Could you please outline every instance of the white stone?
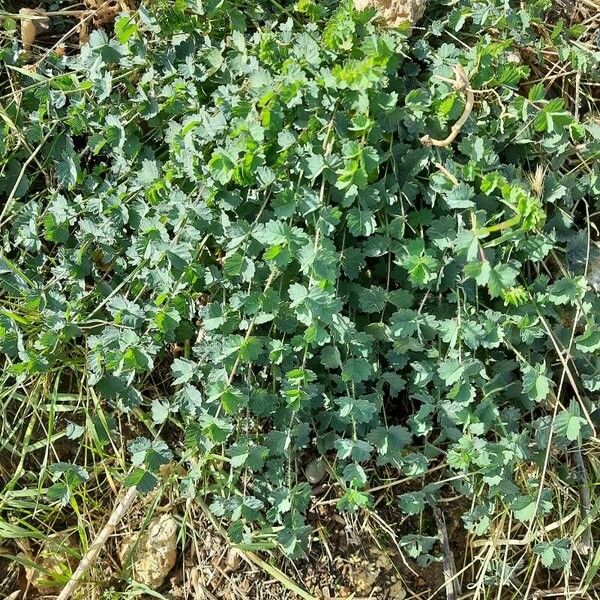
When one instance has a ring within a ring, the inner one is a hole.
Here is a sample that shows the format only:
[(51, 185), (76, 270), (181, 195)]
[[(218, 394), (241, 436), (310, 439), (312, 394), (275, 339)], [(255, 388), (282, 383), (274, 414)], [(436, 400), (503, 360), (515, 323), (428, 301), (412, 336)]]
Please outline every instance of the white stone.
[[(177, 525), (173, 517), (169, 514), (164, 514), (152, 519), (145, 531), (133, 533), (124, 537), (119, 548), (119, 554), (122, 564), (125, 560), (127, 565), (131, 564), (133, 568), (133, 579), (155, 590), (161, 586), (176, 562), (177, 550)], [(131, 556), (128, 555), (131, 549)]]
[(426, 4), (426, 0), (354, 0), (354, 5), (357, 10), (363, 10), (370, 7), (377, 9), (382, 24), (388, 27), (396, 27), (406, 22), (414, 24), (423, 16)]

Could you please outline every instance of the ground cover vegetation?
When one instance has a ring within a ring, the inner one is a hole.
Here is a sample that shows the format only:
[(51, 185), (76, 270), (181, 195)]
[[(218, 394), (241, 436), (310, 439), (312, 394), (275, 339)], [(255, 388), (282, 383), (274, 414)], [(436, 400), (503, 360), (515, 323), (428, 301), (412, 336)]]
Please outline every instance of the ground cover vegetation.
[[(40, 43), (23, 52), (12, 7), (5, 7), (0, 90), (0, 228), (0, 351), (2, 388), (0, 537), (37, 543), (53, 529), (68, 526), (78, 533), (78, 560), (91, 542), (90, 523), (105, 509), (106, 491), (135, 486), (142, 494), (205, 503), (238, 548), (298, 560), (318, 544), (311, 513), (318, 489), (345, 519), (395, 512), (406, 526), (395, 540), (403, 553), (423, 565), (444, 559), (433, 510), (457, 510), (476, 555), (477, 568), (456, 575), (473, 592), (523, 597), (536, 588), (593, 592), (599, 563), (597, 512), (600, 351), (598, 218), (600, 141), (597, 13), (569, 13), (547, 1), (430, 2), (416, 27), (380, 28), (373, 10), (357, 12), (349, 2), (153, 2), (121, 14), (109, 27), (94, 29), (81, 49)], [(74, 566), (65, 562), (63, 584)]]

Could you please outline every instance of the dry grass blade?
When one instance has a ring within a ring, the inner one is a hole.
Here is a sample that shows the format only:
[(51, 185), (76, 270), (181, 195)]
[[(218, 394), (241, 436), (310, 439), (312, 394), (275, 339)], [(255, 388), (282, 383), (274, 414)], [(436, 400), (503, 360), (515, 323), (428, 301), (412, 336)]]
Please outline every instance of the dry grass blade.
[(454, 89), (464, 93), (466, 97), (466, 103), (462, 114), (456, 123), (452, 126), (450, 134), (445, 138), (441, 140), (432, 138), (428, 135), (423, 136), (420, 141), (423, 145), (428, 146), (445, 147), (450, 145), (456, 138), (473, 110), (474, 104), (474, 93), (470, 87), (470, 83), (462, 65), (456, 65), (454, 68), (456, 80), (454, 84)]
[[(578, 446), (574, 451), (576, 470), (580, 483), (579, 490), (581, 506), (581, 515), (582, 521), (586, 521), (591, 509), (591, 503), (589, 487), (589, 481), (586, 468), (581, 450)], [(583, 554), (589, 554), (593, 548), (593, 537), (591, 529), (591, 523), (588, 523), (583, 532), (581, 540), (579, 543), (579, 551)]]
[(461, 589), (456, 570), (453, 552), (450, 547), (449, 539), (444, 517), (440, 508), (437, 505), (434, 509), (434, 516), (438, 530), (443, 553), (444, 576), (446, 580), (445, 584), (446, 596), (447, 600), (455, 600), (460, 597)]
[(115, 528), (131, 507), (138, 494), (137, 487), (131, 487), (127, 491), (123, 499), (118, 502), (107, 522), (94, 540), (85, 556), (82, 559), (70, 579), (57, 598), (57, 600), (68, 600), (71, 596), (87, 571), (93, 564)]

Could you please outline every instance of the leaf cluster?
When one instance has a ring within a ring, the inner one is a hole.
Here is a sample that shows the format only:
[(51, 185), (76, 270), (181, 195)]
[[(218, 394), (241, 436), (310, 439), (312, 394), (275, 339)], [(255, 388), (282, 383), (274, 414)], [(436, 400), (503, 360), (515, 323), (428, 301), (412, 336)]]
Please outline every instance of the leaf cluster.
[[(401, 477), (419, 479), (440, 461), (464, 477), (455, 483), (460, 493), (478, 497), (478, 507), (464, 516), (466, 526), (481, 536), (503, 506), (524, 523), (552, 511), (552, 497), (518, 475), (522, 467), (542, 468), (551, 438), (551, 461), (565, 460), (565, 451), (593, 435), (594, 392), (600, 390), (600, 304), (581, 250), (587, 243), (583, 206), (598, 207), (600, 128), (577, 117), (562, 99), (540, 84), (530, 85), (531, 68), (508, 59), (516, 52), (542, 52), (547, 42), (536, 33), (542, 9), (511, 8), (498, 0), (431, 7), (425, 34), (378, 29), (370, 12), (357, 13), (348, 2), (331, 5), (302, 0), (292, 8), (246, 8), (228, 3), (184, 4), (119, 17), (112, 36), (97, 30), (77, 57), (49, 57), (31, 77), (21, 72), (22, 99), (7, 105), (0, 150), (4, 192), (11, 196), (2, 220), (0, 347), (6, 368), (19, 383), (64, 367), (78, 372), (115, 414), (142, 410), (162, 432), (174, 428), (181, 440), (172, 446), (142, 437), (129, 442), (134, 483), (147, 490), (160, 479), (161, 467), (183, 452), (189, 472), (182, 482), (183, 494), (212, 493), (214, 514), (229, 519), (231, 539), (239, 543), (277, 543), (292, 556), (306, 548), (311, 489), (302, 472), (308, 456), (324, 455), (339, 493), (339, 510), (355, 511), (371, 507), (373, 467), (384, 467)], [(462, 65), (476, 95), (475, 107), (454, 144), (439, 148), (422, 146), (420, 137), (443, 138), (464, 109), (464, 96), (452, 86), (455, 65)], [(429, 486), (399, 497), (399, 508), (410, 516), (435, 503), (442, 490)], [(535, 546), (545, 566), (566, 562), (569, 550), (560, 540)], [(568, 348), (580, 380), (562, 387), (557, 350)], [(564, 31), (552, 41), (570, 65), (573, 32)], [(402, 542), (417, 555), (431, 550), (431, 539), (410, 537)], [(52, 471), (83, 486), (85, 475), (67, 465)], [(591, 73), (598, 66), (598, 55), (590, 52), (578, 67)], [(2, 60), (18, 67), (19, 54), (5, 47)], [(20, 177), (22, 160), (38, 144), (39, 151)], [(51, 492), (65, 501), (68, 484)]]

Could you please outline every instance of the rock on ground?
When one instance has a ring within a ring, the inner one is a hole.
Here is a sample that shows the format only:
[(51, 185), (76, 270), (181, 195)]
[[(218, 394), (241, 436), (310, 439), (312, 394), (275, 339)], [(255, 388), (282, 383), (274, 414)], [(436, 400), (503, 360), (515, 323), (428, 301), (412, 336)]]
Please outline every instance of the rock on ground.
[(406, 22), (414, 24), (423, 16), (426, 4), (426, 0), (354, 0), (356, 10), (363, 10), (370, 7), (377, 9), (382, 24), (388, 27), (396, 27)]
[(176, 562), (177, 550), (177, 525), (171, 514), (164, 514), (152, 519), (145, 531), (132, 533), (123, 538), (119, 551), (121, 562), (132, 565), (134, 579), (152, 589), (158, 589), (163, 583)]

